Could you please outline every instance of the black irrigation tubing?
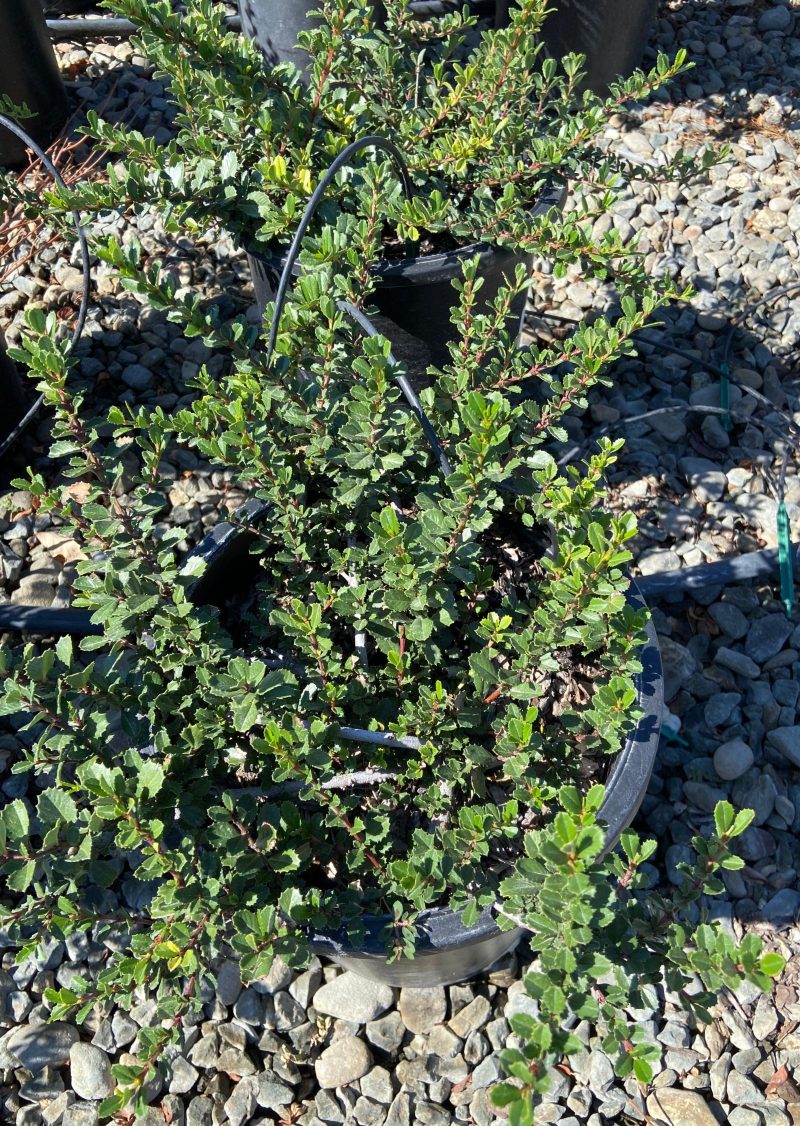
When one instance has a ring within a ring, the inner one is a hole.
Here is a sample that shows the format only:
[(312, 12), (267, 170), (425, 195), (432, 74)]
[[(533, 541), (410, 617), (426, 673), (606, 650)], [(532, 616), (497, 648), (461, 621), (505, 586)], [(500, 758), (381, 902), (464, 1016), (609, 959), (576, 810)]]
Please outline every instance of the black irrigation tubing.
[[(75, 347), (81, 337), (87, 316), (91, 284), (89, 251), (85, 233), (77, 211), (72, 209), (71, 213), (75, 226), (80, 248), (83, 279), (81, 298), (75, 326), (71, 340), (71, 350)], [(29, 134), (12, 118), (0, 112), (0, 126), (4, 126), (30, 148), (53, 178), (60, 188), (66, 190), (66, 184), (54, 164), (43, 150)], [(0, 455), (1, 457), (23, 432), (36, 416), (44, 400), (41, 393), (14, 429), (0, 443)]]
[[(292, 275), (292, 270), (300, 252), (303, 237), (321, 200), (339, 170), (351, 162), (351, 158), (363, 149), (372, 147), (382, 149), (391, 156), (399, 175), (407, 198), (411, 198), (412, 186), (402, 153), (393, 143), (378, 135), (370, 135), (353, 141), (341, 151), (329, 166), (311, 197), (298, 224), (284, 263), (276, 295), (265, 360), (269, 365), (273, 354), (281, 316)], [(420, 401), (407, 378), (401, 374), (395, 374), (395, 379), (411, 409), (417, 418), (438, 462), (440, 469), (445, 476), (450, 475), (451, 467), (432, 426), (424, 411)], [(337, 306), (345, 311), (370, 335), (380, 335), (367, 316), (349, 302), (339, 301)], [(397, 368), (397, 361), (390, 351), (389, 360), (392, 368)]]
[[(71, 18), (46, 20), (47, 28), (51, 39), (116, 38), (128, 38), (139, 30), (137, 25), (125, 19), (99, 17), (95, 18)], [(437, 17), (457, 11), (465, 7), (480, 15), (493, 14), (496, 7), (495, 0), (411, 0), (407, 8), (416, 17), (422, 19)], [(232, 31), (241, 31), (241, 18), (233, 15), (225, 17), (225, 26)]]
[[(789, 432), (800, 436), (800, 428), (793, 418), (756, 390), (731, 378), (727, 362), (731, 342), (736, 327), (756, 309), (773, 300), (800, 289), (800, 282), (772, 291), (757, 303), (747, 308), (734, 320), (726, 331), (724, 359), (719, 365), (702, 359), (690, 351), (666, 343), (662, 340), (640, 332), (633, 337), (634, 342), (638, 341), (665, 353), (684, 357), (720, 378), (726, 379), (740, 390), (765, 406), (783, 420)], [(780, 500), (783, 500), (789, 455), (792, 448), (800, 452), (800, 448), (786, 433), (764, 419), (753, 418), (728, 407), (724, 408), (705, 408), (706, 413), (714, 413), (736, 418), (743, 422), (751, 422), (765, 427), (788, 443), (782, 459), (777, 488)], [(673, 413), (683, 410), (701, 412), (701, 408), (681, 404), (670, 407), (662, 408), (619, 420), (622, 425), (638, 421), (642, 421), (660, 414)], [(581, 325), (581, 321), (544, 311), (537, 313), (532, 319), (550, 320), (569, 325)], [(572, 460), (584, 445), (588, 445), (593, 438), (572, 447), (557, 464), (562, 465)], [(610, 428), (606, 425), (599, 433), (604, 433)]]
[(359, 152), (370, 147), (382, 149), (391, 156), (400, 177), (407, 200), (412, 198), (412, 187), (403, 155), (396, 145), (380, 135), (369, 135), (351, 142), (333, 160), (319, 182), (308, 202), (297, 227), (284, 264), (275, 299), (273, 317), (266, 352), (265, 362), (269, 365), (274, 350), (284, 303), (291, 281), (292, 270), (300, 252), (302, 240), (317, 208), (325, 193), (340, 169), (351, 163), (351, 158)]
[(69, 634), (78, 636), (99, 635), (103, 633), (103, 626), (91, 622), (91, 611), (73, 608), (56, 609), (35, 607), (5, 603), (0, 606), (0, 630), (59, 635)]
[[(46, 21), (48, 31), (52, 39), (115, 38), (127, 38), (137, 32), (137, 25), (127, 19), (107, 18), (100, 17), (96, 18), (76, 18), (54, 19)], [(238, 28), (240, 24), (239, 17), (228, 17), (235, 20)]]
[[(411, 409), (416, 416), (427, 439), (432, 448), (442, 474), (446, 477), (451, 474), (452, 469), (433, 427), (424, 411), (423, 407), (407, 377), (403, 375), (395, 375), (394, 378), (404, 395)], [(338, 301), (338, 306), (345, 311), (353, 318), (368, 335), (375, 336), (381, 335), (367, 316), (350, 302)], [(389, 363), (394, 369), (397, 365), (397, 361), (390, 350), (389, 355)]]
[[(694, 591), (715, 586), (723, 587), (733, 583), (760, 578), (774, 578), (780, 562), (778, 549), (769, 548), (750, 551), (743, 554), (730, 556), (705, 564), (644, 576), (637, 576), (636, 583), (642, 595), (646, 600), (669, 594)], [(800, 543), (791, 543), (792, 568), (800, 566)]]
[(747, 318), (766, 305), (770, 304), (783, 297), (800, 291), (800, 280), (772, 290), (759, 300), (746, 306), (731, 322), (726, 331), (723, 343), (723, 364), (728, 365), (730, 354), (736, 329), (746, 322)]

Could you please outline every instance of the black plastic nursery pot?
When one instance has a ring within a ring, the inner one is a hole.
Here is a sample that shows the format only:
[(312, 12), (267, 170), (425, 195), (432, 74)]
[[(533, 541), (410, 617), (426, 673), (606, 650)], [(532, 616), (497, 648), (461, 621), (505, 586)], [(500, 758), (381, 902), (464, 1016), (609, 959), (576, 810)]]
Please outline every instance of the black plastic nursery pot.
[[(67, 118), (67, 98), (54, 51), (49, 38), (40, 0), (0, 0), (0, 94), (6, 95), (17, 105), (25, 104), (35, 116), (24, 121), (26, 129), (39, 144), (46, 147), (59, 132)], [(26, 163), (26, 150), (20, 139), (0, 129), (0, 163), (8, 167), (15, 167)]]
[[(257, 45), (271, 67), (284, 62), (292, 62), (303, 75), (309, 70), (309, 55), (297, 43), (299, 32), (311, 30), (319, 25), (319, 21), (310, 18), (308, 13), (318, 10), (320, 6), (315, 0), (238, 0), (242, 33)], [(384, 10), (381, 0), (371, 0), (379, 23)]]
[[(449, 318), (458, 296), (451, 282), (461, 276), (463, 263), (478, 255), (483, 286), (480, 291), (479, 311), (485, 311), (505, 283), (512, 278), (518, 265), (530, 266), (533, 257), (521, 251), (492, 247), (482, 243), (474, 243), (454, 250), (415, 257), (381, 260), (371, 268), (379, 283), (371, 298), (379, 314), (422, 345), (436, 364), (440, 365), (448, 359), (447, 345), (455, 336), (456, 331)], [(277, 250), (272, 254), (247, 253), (258, 305), (263, 314), (268, 303), (274, 299), (287, 255), (286, 249)], [(550, 183), (531, 209), (534, 215), (545, 214), (552, 209), (562, 207), (567, 193), (566, 185)], [(512, 333), (519, 333), (525, 305), (525, 294), (520, 294), (512, 307), (509, 328)], [(295, 265), (293, 275), (299, 274), (301, 266)]]
[[(516, 946), (524, 934), (520, 928), (502, 932), (488, 910), (484, 912), (473, 926), (465, 927), (457, 914), (444, 907), (422, 912), (418, 918), (420, 933), (415, 958), (386, 962), (385, 928), (392, 922), (390, 916), (366, 916), (363, 921), (366, 933), (362, 943), (354, 947), (344, 930), (314, 933), (310, 938), (313, 951), (364, 977), (392, 986), (419, 987), (451, 984), (476, 976)], [(641, 651), (642, 672), (637, 679), (638, 701), (642, 716), (612, 764), (605, 782), (606, 794), (598, 817), (606, 824), (605, 852), (612, 850), (638, 810), (647, 789), (657, 753), (663, 705), (663, 674), (655, 629), (650, 621), (646, 628), (646, 641)], [(257, 524), (268, 512), (268, 504), (251, 500), (240, 513), (240, 525), (219, 524), (192, 553), (205, 559), (206, 569), (194, 588), (193, 600), (205, 604), (219, 604), (233, 590), (250, 582), (259, 570), (253, 556), (248, 553), (255, 534), (241, 524)], [(627, 598), (636, 609), (645, 604), (633, 582)]]
[[(586, 75), (583, 86), (601, 95), (607, 94), (610, 83), (621, 77), (627, 77), (640, 63), (656, 16), (658, 0), (551, 0), (551, 10), (543, 25), (541, 34), (550, 55), (558, 59), (569, 53), (576, 52), (586, 55)], [(514, 0), (497, 0), (496, 20), (498, 27), (507, 25)]]

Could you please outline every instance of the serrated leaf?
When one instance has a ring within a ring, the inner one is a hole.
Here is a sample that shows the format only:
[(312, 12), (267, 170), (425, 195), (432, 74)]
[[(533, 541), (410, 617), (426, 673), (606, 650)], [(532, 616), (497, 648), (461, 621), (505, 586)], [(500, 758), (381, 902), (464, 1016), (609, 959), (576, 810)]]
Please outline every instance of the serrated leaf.
[(239, 169), (239, 160), (236, 151), (228, 151), (222, 158), (220, 165), (220, 175), (223, 180), (231, 179), (235, 176)]
[(16, 799), (3, 808), (2, 815), (7, 831), (12, 840), (22, 840), (28, 838), (30, 830), (30, 819), (27, 807), (21, 799)]
[(36, 863), (32, 860), (22, 860), (18, 861), (14, 861), (7, 865), (5, 881), (7, 887), (15, 891), (22, 892), (27, 889), (34, 877), (36, 868)]
[(163, 769), (159, 763), (150, 760), (144, 762), (139, 770), (138, 779), (137, 790), (139, 794), (147, 793), (151, 797), (157, 795), (161, 789), (164, 782), (165, 777)]
[(47, 824), (53, 824), (60, 821), (75, 823), (78, 817), (78, 808), (73, 798), (63, 790), (53, 787), (41, 792), (37, 804), (37, 812), (40, 819)]

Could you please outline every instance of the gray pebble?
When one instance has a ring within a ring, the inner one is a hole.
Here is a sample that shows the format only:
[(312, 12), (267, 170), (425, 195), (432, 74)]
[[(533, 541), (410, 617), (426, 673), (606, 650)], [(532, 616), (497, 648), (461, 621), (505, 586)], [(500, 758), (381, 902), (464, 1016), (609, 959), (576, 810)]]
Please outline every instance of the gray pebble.
[(734, 692), (717, 694), (707, 701), (704, 710), (704, 718), (708, 728), (718, 728), (729, 722), (734, 711), (738, 706), (741, 700), (741, 694)]
[(745, 1105), (750, 1106), (759, 1105), (765, 1101), (763, 1093), (753, 1080), (735, 1069), (730, 1072), (727, 1082), (727, 1096), (729, 1101), (735, 1105)]
[(313, 996), (313, 1007), (320, 1013), (356, 1023), (366, 1023), (376, 1020), (393, 1004), (394, 996), (392, 989), (386, 985), (363, 978), (347, 970), (319, 989)]
[[(306, 1013), (288, 992), (281, 992), (274, 995), (274, 1010), (275, 1026), (280, 1033), (299, 1027), (307, 1021)], [(316, 993), (315, 998), (320, 995)]]
[(377, 1048), (387, 1053), (391, 1053), (397, 1050), (402, 1042), (407, 1030), (403, 1024), (399, 1012), (393, 1011), (378, 1020), (367, 1023), (365, 1030), (367, 1040)]
[(322, 1088), (336, 1088), (356, 1081), (368, 1072), (372, 1064), (372, 1056), (366, 1044), (357, 1037), (349, 1035), (342, 1037), (323, 1051), (314, 1066), (317, 1080)]
[(400, 992), (398, 1008), (405, 1027), (413, 1033), (426, 1034), (435, 1026), (444, 1022), (447, 1011), (447, 997), (443, 987), (432, 987), (430, 988), (403, 988)]
[(709, 613), (726, 636), (732, 640), (738, 640), (747, 634), (749, 627), (748, 620), (740, 609), (728, 602), (722, 601), (709, 606)]
[(783, 888), (772, 896), (762, 907), (764, 918), (775, 925), (783, 926), (794, 923), (800, 915), (800, 892), (790, 888)]
[(734, 1107), (728, 1117), (728, 1122), (729, 1126), (761, 1126), (762, 1120), (758, 1112), (744, 1107)]
[(130, 388), (138, 391), (145, 390), (150, 387), (153, 379), (153, 374), (151, 371), (140, 364), (130, 364), (123, 369), (120, 377), (125, 384)]
[(265, 1012), (265, 1005), (262, 997), (253, 987), (244, 989), (234, 1004), (233, 1009), (234, 1017), (245, 1024), (258, 1026), (264, 1024)]
[(194, 1088), (199, 1078), (199, 1072), (181, 1054), (170, 1060), (170, 1073), (169, 1092), (173, 1094), (186, 1094)]
[(258, 1106), (268, 1110), (276, 1110), (291, 1103), (294, 1097), (292, 1088), (277, 1079), (274, 1073), (266, 1071), (256, 1076), (257, 1081), (256, 1098)]
[(236, 1084), (229, 1098), (225, 1101), (224, 1108), (228, 1123), (232, 1126), (243, 1126), (251, 1120), (257, 1105), (256, 1094), (258, 1087), (258, 1080), (253, 1076), (244, 1076)]
[(25, 1025), (13, 1032), (6, 1042), (6, 1049), (18, 1059), (21, 1065), (34, 1074), (41, 1072), (48, 1065), (60, 1067), (69, 1059), (72, 1046), (79, 1040), (79, 1034), (76, 1028), (63, 1022), (54, 1022), (43, 1026)]
[(723, 646), (716, 651), (714, 662), (748, 679), (753, 679), (760, 675), (759, 666), (747, 655)]
[(111, 1067), (109, 1058), (100, 1048), (88, 1043), (76, 1042), (70, 1049), (70, 1065), (71, 1087), (81, 1099), (96, 1100), (106, 1098), (114, 1092), (114, 1082), (111, 1075)]
[(775, 31), (787, 31), (791, 28), (793, 20), (792, 13), (788, 7), (776, 6), (762, 12), (758, 19), (757, 25), (759, 30), (764, 32)]
[(745, 653), (759, 664), (762, 664), (780, 651), (795, 628), (783, 613), (765, 615), (755, 620), (750, 629), (745, 641)]
[(375, 1067), (360, 1079), (360, 1089), (362, 1093), (374, 1101), (388, 1106), (392, 1102), (395, 1092), (395, 1085), (390, 1072), (385, 1067)]
[(487, 998), (478, 995), (467, 1005), (458, 1012), (448, 1023), (453, 1033), (464, 1040), (471, 1031), (483, 1027), (491, 1014), (491, 1006)]
[(678, 463), (680, 469), (696, 497), (704, 504), (721, 499), (726, 490), (727, 484), (726, 476), (717, 463), (702, 458), (686, 457), (680, 459)]
[(673, 700), (683, 686), (698, 670), (697, 660), (688, 648), (668, 637), (659, 636), (659, 645), (661, 652), (664, 675), (664, 685), (665, 699), (667, 703)]
[(781, 755), (794, 765), (800, 767), (800, 726), (786, 726), (775, 728), (767, 733), (767, 740)]
[(76, 1102), (67, 1108), (61, 1120), (61, 1126), (98, 1126), (99, 1119), (97, 1106), (87, 1102)]
[(713, 758), (714, 769), (719, 778), (728, 781), (736, 780), (748, 771), (754, 762), (754, 755), (752, 750), (742, 739), (734, 739), (728, 741), (716, 749)]
[(727, 794), (722, 790), (703, 782), (685, 782), (683, 788), (688, 803), (708, 813), (712, 813), (717, 803), (726, 800)]

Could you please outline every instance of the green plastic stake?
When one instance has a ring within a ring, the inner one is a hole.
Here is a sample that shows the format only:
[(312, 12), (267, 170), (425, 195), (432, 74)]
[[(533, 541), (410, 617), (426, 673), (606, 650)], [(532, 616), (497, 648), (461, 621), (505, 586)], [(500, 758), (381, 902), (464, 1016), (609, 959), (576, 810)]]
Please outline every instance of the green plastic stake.
[[(723, 373), (720, 377), (720, 407), (727, 412), (730, 406), (730, 385), (728, 377), (730, 373), (729, 365), (723, 361), (720, 366)], [(731, 419), (729, 414), (726, 413), (721, 416), (721, 422), (724, 430), (729, 431), (731, 427)]]
[(779, 561), (781, 588), (781, 597), (788, 616), (794, 608), (795, 600), (792, 551), (791, 547), (789, 517), (783, 499), (778, 505), (777, 522)]
[(662, 725), (660, 731), (661, 737), (665, 739), (668, 743), (672, 743), (685, 748), (689, 747), (688, 742), (679, 735), (679, 733), (670, 727)]

